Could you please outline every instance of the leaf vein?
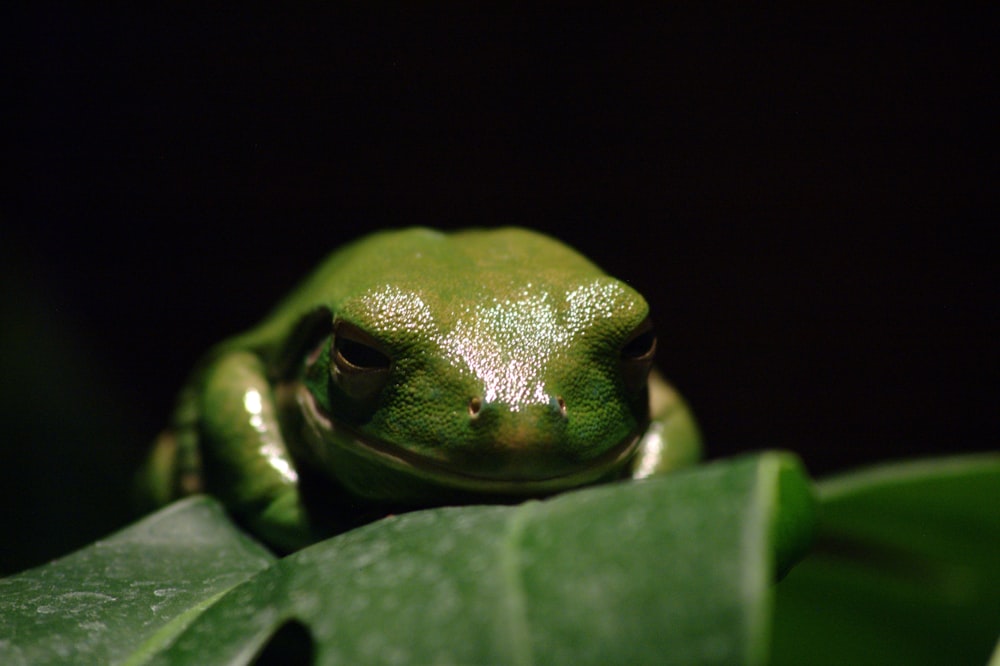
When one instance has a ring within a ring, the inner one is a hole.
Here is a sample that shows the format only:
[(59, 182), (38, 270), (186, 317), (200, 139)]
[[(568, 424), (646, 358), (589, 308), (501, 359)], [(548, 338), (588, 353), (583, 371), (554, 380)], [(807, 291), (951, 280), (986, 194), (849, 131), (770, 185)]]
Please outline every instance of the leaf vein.
[(511, 518), (508, 522), (506, 536), (501, 545), (500, 561), (504, 582), (504, 612), (507, 635), (512, 652), (511, 663), (520, 666), (533, 666), (534, 662), (531, 647), (531, 638), (527, 614), (527, 600), (522, 573), (522, 561), (521, 556), (524, 527), (533, 511), (534, 503), (528, 503), (522, 505), (511, 513)]

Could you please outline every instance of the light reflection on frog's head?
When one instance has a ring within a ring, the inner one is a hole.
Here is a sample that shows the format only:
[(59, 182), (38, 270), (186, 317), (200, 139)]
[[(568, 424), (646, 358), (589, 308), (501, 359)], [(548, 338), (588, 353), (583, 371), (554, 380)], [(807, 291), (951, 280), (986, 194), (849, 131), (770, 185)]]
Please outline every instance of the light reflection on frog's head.
[(618, 281), (603, 276), (582, 281), (571, 288), (528, 282), (513, 295), (499, 295), (484, 285), (476, 289), (467, 289), (463, 298), (445, 302), (437, 296), (386, 284), (370, 290), (350, 308), (364, 318), (368, 332), (388, 340), (410, 341), (405, 346), (433, 349), (433, 354), (448, 361), (455, 370), (475, 379), (481, 391), (475, 398), (485, 405), (503, 405), (513, 413), (528, 405), (549, 405), (562, 400), (546, 385), (552, 375), (550, 366), (586, 344), (588, 334), (595, 345), (613, 324), (620, 336), (645, 316), (647, 307), (642, 297)]

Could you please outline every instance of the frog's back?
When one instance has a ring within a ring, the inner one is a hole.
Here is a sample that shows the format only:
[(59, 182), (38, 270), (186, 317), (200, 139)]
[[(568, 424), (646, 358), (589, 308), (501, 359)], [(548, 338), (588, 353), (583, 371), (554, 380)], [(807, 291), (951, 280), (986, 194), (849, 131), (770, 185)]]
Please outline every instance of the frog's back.
[(359, 239), (335, 251), (284, 301), (256, 328), (226, 343), (254, 349), (266, 356), (283, 340), (304, 314), (321, 307), (337, 313), (345, 302), (386, 286), (413, 293), (433, 294), (434, 300), (458, 305), (486, 298), (510, 298), (527, 288), (541, 292), (547, 289), (563, 289), (569, 281), (580, 282), (604, 275), (603, 271), (582, 255), (551, 237), (528, 229), (511, 227), (444, 232), (422, 227), (382, 231)]

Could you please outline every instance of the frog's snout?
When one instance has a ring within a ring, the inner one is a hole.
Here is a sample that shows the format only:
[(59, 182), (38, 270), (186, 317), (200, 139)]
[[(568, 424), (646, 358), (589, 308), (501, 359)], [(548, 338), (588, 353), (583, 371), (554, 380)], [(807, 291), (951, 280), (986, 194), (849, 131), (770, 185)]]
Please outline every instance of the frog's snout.
[(577, 445), (570, 437), (570, 421), (573, 417), (572, 405), (560, 393), (554, 393), (534, 396), (521, 402), (492, 401), (481, 395), (470, 398), (467, 403), (469, 438), (462, 446), (448, 453), (450, 460), (469, 473), (479, 477), (510, 481), (533, 481), (560, 477), (580, 470), (587, 462), (587, 455), (581, 455)]
[(512, 404), (501, 401), (489, 401), (480, 396), (472, 397), (468, 403), (469, 426), (476, 435), (473, 439), (486, 449), (497, 453), (505, 451), (523, 456), (529, 451), (540, 454), (550, 454), (562, 447), (568, 420), (567, 403), (561, 395), (553, 394), (544, 399), (537, 399), (530, 402)]
[[(553, 395), (549, 397), (547, 405), (547, 411), (552, 414), (556, 414), (561, 418), (566, 418), (567, 414), (567, 409), (565, 399), (560, 395)], [(469, 400), (468, 407), (468, 411), (470, 418), (477, 419), (482, 411), (485, 403), (482, 397), (478, 396), (474, 396)]]

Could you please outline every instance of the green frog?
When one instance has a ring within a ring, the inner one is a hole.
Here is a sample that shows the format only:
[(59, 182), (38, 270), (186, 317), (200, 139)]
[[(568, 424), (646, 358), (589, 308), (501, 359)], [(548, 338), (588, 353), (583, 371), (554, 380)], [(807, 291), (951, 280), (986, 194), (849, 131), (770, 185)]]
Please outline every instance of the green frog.
[(161, 505), (185, 495), (207, 491), (220, 499), (245, 527), (279, 550), (293, 550), (328, 535), (400, 510), (455, 503), (514, 502), (599, 482), (643, 478), (693, 463), (700, 454), (700, 435), (683, 398), (653, 369), (657, 340), (646, 300), (627, 284), (606, 274), (584, 256), (549, 236), (522, 228), (476, 229), (445, 233), (423, 227), (374, 233), (335, 251), (255, 328), (220, 343), (198, 365), (179, 397), (170, 426), (159, 436), (140, 478), (147, 504)]

